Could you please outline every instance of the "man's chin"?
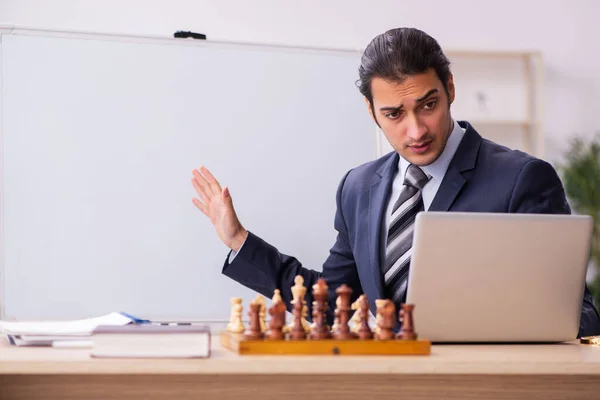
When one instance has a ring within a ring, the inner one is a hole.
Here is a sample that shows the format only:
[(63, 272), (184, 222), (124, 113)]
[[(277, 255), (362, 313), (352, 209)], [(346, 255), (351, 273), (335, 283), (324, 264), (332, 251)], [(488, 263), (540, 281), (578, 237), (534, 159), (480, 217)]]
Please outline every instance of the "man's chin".
[(410, 163), (416, 166), (421, 167), (427, 166), (433, 163), (439, 158), (439, 154), (431, 151), (424, 154), (401, 154), (403, 158), (404, 158)]

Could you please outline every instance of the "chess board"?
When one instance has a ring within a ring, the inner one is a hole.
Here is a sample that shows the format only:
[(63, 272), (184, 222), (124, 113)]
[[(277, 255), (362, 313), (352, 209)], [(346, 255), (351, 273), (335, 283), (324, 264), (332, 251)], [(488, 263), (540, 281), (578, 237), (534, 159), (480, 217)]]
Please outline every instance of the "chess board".
[[(269, 354), (298, 355), (302, 354), (339, 355), (429, 355), (431, 351), (431, 344), (429, 340), (419, 338), (414, 328), (413, 304), (403, 304), (398, 313), (393, 302), (388, 299), (376, 299), (377, 312), (375, 329), (371, 328), (369, 322), (369, 304), (366, 295), (362, 294), (350, 305), (352, 290), (346, 285), (342, 285), (334, 291), (337, 295), (334, 312), (335, 318), (333, 326), (329, 326), (325, 317), (328, 306), (328, 288), (324, 279), (320, 278), (312, 288), (312, 325), (307, 322), (308, 309), (304, 298), (306, 290), (302, 276), (298, 274), (291, 289), (294, 298), (291, 302), (293, 317), (291, 324), (287, 325), (285, 319), (286, 307), (279, 289), (275, 289), (271, 307), (267, 309), (266, 300), (260, 295), (250, 303), (248, 314), (250, 318), (249, 325), (245, 326), (242, 322), (243, 306), (239, 297), (231, 299), (232, 310), (230, 322), (226, 330), (220, 333), (220, 346), (240, 354)], [(396, 324), (397, 314), (403, 326), (397, 334), (392, 330)], [(266, 317), (267, 311), (271, 318), (267, 326)], [(354, 315), (349, 317), (353, 309)]]
[(241, 355), (431, 355), (431, 341), (421, 339), (409, 340), (395, 339), (387, 340), (369, 339), (365, 340), (355, 339), (346, 340), (328, 339), (312, 340), (314, 339), (294, 340), (287, 339), (281, 340), (257, 339), (245, 339), (243, 333), (233, 333), (223, 330), (220, 334), (220, 343), (222, 347)]

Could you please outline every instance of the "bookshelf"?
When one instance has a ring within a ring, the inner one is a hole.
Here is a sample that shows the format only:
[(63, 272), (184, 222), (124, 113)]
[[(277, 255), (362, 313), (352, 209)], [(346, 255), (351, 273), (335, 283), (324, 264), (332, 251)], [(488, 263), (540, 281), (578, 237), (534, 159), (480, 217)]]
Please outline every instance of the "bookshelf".
[[(446, 51), (450, 60), (456, 88), (456, 99), (452, 106), (452, 116), (458, 120), (468, 120), (482, 136), (510, 148), (522, 150), (537, 157), (544, 158), (544, 137), (542, 127), (542, 79), (543, 67), (541, 53), (533, 51), (459, 51)], [(378, 155), (382, 155), (392, 150), (382, 132), (377, 128)]]

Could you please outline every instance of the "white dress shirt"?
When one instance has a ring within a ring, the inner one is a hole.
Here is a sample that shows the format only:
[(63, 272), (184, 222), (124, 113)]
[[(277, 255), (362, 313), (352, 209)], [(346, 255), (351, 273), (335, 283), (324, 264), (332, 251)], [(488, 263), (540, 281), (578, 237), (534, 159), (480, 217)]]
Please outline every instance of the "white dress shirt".
[[(449, 137), (444, 150), (438, 159), (431, 164), (426, 166), (420, 167), (425, 173), (432, 177), (425, 185), (422, 190), (424, 209), (428, 210), (436, 194), (445, 175), (449, 165), (464, 135), (465, 129), (453, 120), (453, 129)], [(391, 193), (388, 202), (381, 228), (381, 238), (385, 238), (381, 242), (382, 250), (382, 254), (385, 254), (385, 247), (391, 216), (391, 212), (394, 204), (398, 199), (403, 187), (404, 177), (410, 163), (400, 156), (398, 165), (398, 169), (394, 177)]]

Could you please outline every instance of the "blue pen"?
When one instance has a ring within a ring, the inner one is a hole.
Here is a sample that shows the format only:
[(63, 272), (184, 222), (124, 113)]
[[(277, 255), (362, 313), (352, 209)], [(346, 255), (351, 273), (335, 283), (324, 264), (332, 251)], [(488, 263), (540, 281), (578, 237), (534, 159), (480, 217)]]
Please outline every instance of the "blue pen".
[(120, 312), (120, 314), (126, 317), (131, 319), (133, 324), (140, 324), (151, 323), (151, 321), (146, 319), (141, 319), (124, 312)]

